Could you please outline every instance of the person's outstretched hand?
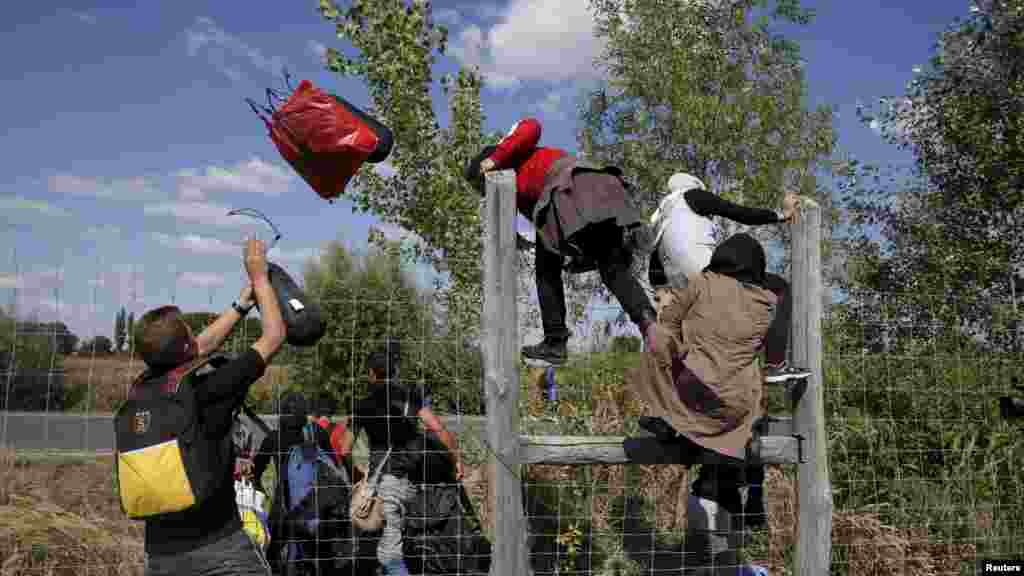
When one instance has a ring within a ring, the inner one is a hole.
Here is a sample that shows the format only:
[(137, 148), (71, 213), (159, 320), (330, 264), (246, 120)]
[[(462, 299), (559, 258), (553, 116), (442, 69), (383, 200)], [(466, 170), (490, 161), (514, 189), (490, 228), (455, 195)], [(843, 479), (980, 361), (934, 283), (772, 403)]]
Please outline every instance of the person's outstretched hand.
[(800, 198), (798, 195), (787, 192), (783, 200), (783, 217), (784, 221), (794, 224), (798, 224), (800, 220)]
[(238, 305), (243, 308), (248, 309), (255, 305), (254, 293), (252, 284), (248, 284), (242, 288), (238, 300)]
[(462, 481), (465, 475), (465, 469), (464, 464), (460, 459), (455, 466), (455, 476), (457, 481)]
[(489, 172), (495, 169), (495, 165), (494, 161), (489, 158), (482, 160), (480, 167), (481, 174)]
[(268, 275), (268, 269), (265, 244), (261, 240), (251, 239), (247, 241), (244, 252), (244, 259), (245, 267), (251, 283), (255, 283), (261, 280), (266, 280)]

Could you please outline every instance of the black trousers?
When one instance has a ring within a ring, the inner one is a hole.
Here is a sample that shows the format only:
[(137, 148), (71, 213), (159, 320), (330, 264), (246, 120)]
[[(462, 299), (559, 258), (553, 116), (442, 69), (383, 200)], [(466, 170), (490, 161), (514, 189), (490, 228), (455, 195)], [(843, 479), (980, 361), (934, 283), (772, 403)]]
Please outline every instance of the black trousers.
[[(589, 224), (568, 240), (580, 249), (585, 258), (595, 261), (603, 283), (616, 298), (633, 323), (640, 325), (642, 321), (656, 322), (656, 312), (639, 282), (631, 273), (632, 253), (626, 248), (623, 230), (613, 219), (599, 223)], [(548, 251), (539, 240), (535, 245), (535, 277), (545, 339), (564, 342), (570, 335), (566, 322), (566, 305), (563, 278), (563, 256)]]

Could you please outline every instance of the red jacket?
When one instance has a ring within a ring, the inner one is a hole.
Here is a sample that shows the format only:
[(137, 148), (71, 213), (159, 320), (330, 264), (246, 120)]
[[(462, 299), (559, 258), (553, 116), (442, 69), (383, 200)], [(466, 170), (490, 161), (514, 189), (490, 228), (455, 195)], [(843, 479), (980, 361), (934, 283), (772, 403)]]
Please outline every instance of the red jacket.
[(495, 151), (490, 157), (497, 170), (513, 169), (516, 173), (517, 195), (517, 208), (527, 219), (532, 221), (533, 209), (540, 198), (547, 172), (553, 163), (568, 154), (562, 149), (548, 147), (537, 147), (542, 131), (541, 125), (535, 118), (527, 118), (517, 123), (513, 129), (497, 146)]

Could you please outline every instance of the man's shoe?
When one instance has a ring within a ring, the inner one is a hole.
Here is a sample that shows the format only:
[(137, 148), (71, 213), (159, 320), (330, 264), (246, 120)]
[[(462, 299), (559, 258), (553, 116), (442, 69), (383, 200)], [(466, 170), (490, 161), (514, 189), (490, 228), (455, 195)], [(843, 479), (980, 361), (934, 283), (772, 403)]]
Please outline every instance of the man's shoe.
[(681, 437), (677, 431), (667, 422), (663, 418), (659, 418), (647, 416), (641, 416), (638, 420), (639, 427), (655, 436), (660, 442), (667, 443), (671, 443), (679, 441)]
[(764, 381), (767, 383), (780, 383), (792, 380), (796, 380), (808, 378), (812, 373), (808, 370), (802, 368), (790, 366), (787, 362), (777, 365), (767, 365), (765, 370)]
[(528, 359), (546, 362), (555, 365), (563, 364), (567, 359), (567, 343), (564, 341), (556, 341), (548, 339), (544, 339), (543, 341), (535, 345), (526, 346), (522, 348), (522, 355)]

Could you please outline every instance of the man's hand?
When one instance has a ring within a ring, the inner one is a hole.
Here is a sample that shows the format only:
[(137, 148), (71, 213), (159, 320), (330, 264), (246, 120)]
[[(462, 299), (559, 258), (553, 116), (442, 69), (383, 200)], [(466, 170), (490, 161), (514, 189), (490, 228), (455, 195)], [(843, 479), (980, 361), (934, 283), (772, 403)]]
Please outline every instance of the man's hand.
[(244, 252), (244, 262), (247, 273), (252, 284), (254, 284), (258, 281), (267, 279), (268, 275), (268, 270), (265, 245), (261, 240), (251, 239), (247, 241)]
[(494, 161), (488, 158), (481, 162), (480, 168), (481, 174), (486, 173), (495, 169), (495, 165)]
[(253, 287), (251, 284), (247, 284), (241, 291), (238, 300), (238, 305), (243, 308), (248, 309), (252, 308), (255, 304)]
[(457, 481), (462, 481), (465, 475), (465, 469), (464, 464), (461, 460), (456, 461), (455, 468), (455, 472), (456, 470), (455, 476)]
[(794, 224), (798, 224), (800, 220), (800, 197), (792, 193), (787, 193), (783, 200), (783, 220)]

